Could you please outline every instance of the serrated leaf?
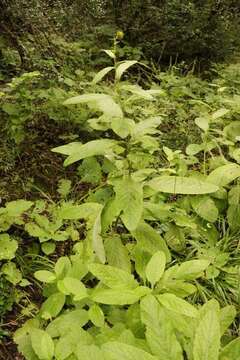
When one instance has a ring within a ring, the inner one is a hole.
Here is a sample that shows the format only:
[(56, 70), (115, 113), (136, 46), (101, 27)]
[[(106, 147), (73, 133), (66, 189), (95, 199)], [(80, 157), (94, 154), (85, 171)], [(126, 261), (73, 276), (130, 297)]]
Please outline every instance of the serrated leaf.
[(160, 251), (159, 251), (152, 256), (146, 267), (146, 275), (147, 279), (151, 284), (153, 286), (159, 281), (163, 274), (165, 269), (166, 261), (166, 256), (164, 252)]
[(166, 176), (160, 176), (162, 177), (157, 177), (151, 180), (146, 184), (156, 191), (167, 193), (178, 194), (201, 194), (214, 193), (219, 189), (217, 185), (212, 184), (208, 176), (207, 181), (200, 180), (194, 177)]

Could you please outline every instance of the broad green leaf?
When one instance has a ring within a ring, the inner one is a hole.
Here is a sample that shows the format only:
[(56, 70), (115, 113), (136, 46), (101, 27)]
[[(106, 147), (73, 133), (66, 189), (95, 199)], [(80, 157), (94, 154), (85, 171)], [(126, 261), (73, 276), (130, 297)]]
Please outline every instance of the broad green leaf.
[(69, 258), (66, 256), (62, 257), (60, 257), (57, 261), (54, 268), (55, 273), (58, 279), (61, 279), (66, 276), (69, 271), (71, 267), (71, 263)]
[(173, 224), (170, 223), (168, 226), (168, 230), (166, 232), (164, 237), (168, 246), (175, 251), (181, 253), (186, 247), (186, 241), (184, 228), (182, 228)]
[(222, 108), (216, 111), (211, 115), (213, 120), (216, 120), (224, 116), (230, 112), (231, 111), (225, 108)]
[(51, 283), (55, 281), (56, 277), (52, 272), (45, 270), (39, 270), (34, 273), (35, 278), (40, 281), (43, 282), (47, 283)]
[(11, 216), (15, 217), (19, 216), (31, 208), (33, 204), (33, 202), (24, 200), (15, 200), (17, 201), (12, 201), (7, 203), (6, 208), (8, 215)]
[(106, 261), (105, 248), (104, 250), (103, 240), (101, 234), (101, 216), (102, 208), (101, 208), (94, 222), (92, 229), (92, 243), (93, 249), (96, 255), (100, 261), (104, 264)]
[(240, 176), (240, 165), (234, 163), (231, 163), (224, 165), (217, 168), (210, 173), (207, 178), (207, 181), (218, 186), (225, 186), (227, 185)]
[(47, 242), (46, 242), (41, 245), (41, 250), (45, 253), (43, 254), (48, 255), (53, 254), (56, 248), (56, 244), (53, 242), (49, 242), (51, 241)]
[(93, 341), (91, 335), (86, 331), (78, 327), (74, 327), (67, 333), (59, 339), (56, 343), (55, 354), (56, 360), (67, 360), (70, 355), (75, 353), (76, 350), (78, 346), (85, 345), (91, 345)]
[(115, 118), (112, 119), (111, 123), (111, 127), (114, 132), (119, 136), (124, 139), (129, 135), (135, 124), (133, 120), (125, 117), (121, 118), (120, 119), (115, 117)]
[(200, 180), (194, 177), (161, 176), (151, 179), (147, 184), (156, 191), (167, 193), (178, 194), (204, 194), (216, 192), (219, 188), (215, 185), (210, 182), (209, 178), (207, 183), (207, 181)]
[(83, 327), (89, 320), (88, 312), (87, 311), (82, 309), (77, 309), (79, 310), (68, 311), (68, 312), (64, 314), (59, 316), (48, 325), (46, 330), (51, 337), (55, 338), (71, 332), (72, 328)]
[(160, 251), (154, 254), (148, 263), (146, 267), (146, 275), (147, 279), (151, 284), (153, 286), (159, 281), (163, 274), (165, 269), (166, 261), (166, 256), (164, 252)]
[(230, 228), (234, 231), (238, 230), (240, 228), (240, 224), (239, 220), (240, 216), (240, 203), (237, 205), (230, 205), (227, 211), (227, 217), (228, 223)]
[(158, 359), (145, 351), (134, 346), (118, 342), (112, 341), (108, 343), (105, 343), (102, 347), (102, 349), (105, 355), (107, 360), (156, 360)]
[(6, 262), (0, 269), (0, 274), (3, 274), (9, 282), (13, 284), (14, 285), (16, 285), (21, 282), (22, 278), (22, 274), (20, 270), (18, 270), (15, 263), (11, 262)]
[(225, 136), (232, 141), (235, 142), (237, 141), (237, 137), (239, 137), (240, 135), (240, 121), (234, 121), (229, 124), (230, 125), (225, 126), (223, 131)]
[(121, 218), (123, 222), (127, 229), (131, 231), (135, 229), (139, 223), (142, 215), (143, 209), (143, 195), (142, 184), (136, 182), (130, 177), (118, 181), (114, 185), (114, 190), (116, 194), (116, 200), (118, 208), (121, 209), (122, 215), (121, 213)]
[(140, 223), (135, 230), (131, 232), (134, 237), (137, 241), (137, 242), (142, 248), (144, 250), (148, 252), (152, 255), (154, 255), (154, 253), (158, 251), (164, 251), (166, 258), (167, 263), (171, 260), (171, 255), (167, 246), (164, 240), (157, 231), (152, 228), (149, 224), (142, 222), (140, 222)]
[(62, 104), (67, 105), (72, 105), (76, 104), (85, 103), (91, 108), (96, 109), (102, 112), (107, 116), (112, 117), (122, 118), (123, 114), (121, 108), (113, 99), (110, 95), (94, 93), (90, 93), (92, 94), (86, 94), (73, 97), (67, 100)]
[(205, 117), (199, 117), (195, 119), (195, 124), (201, 129), (206, 132), (207, 130), (208, 132), (209, 126), (209, 119)]
[(205, 315), (200, 321), (198, 326), (196, 330), (193, 347), (193, 360), (219, 360), (220, 340), (220, 329), (219, 318), (216, 312), (209, 310)]
[(58, 287), (60, 291), (67, 295), (70, 294), (74, 295), (74, 300), (77, 301), (78, 301), (84, 298), (88, 297), (87, 289), (81, 281), (75, 278), (69, 277), (65, 277), (64, 279), (59, 281), (58, 283)]
[(219, 360), (239, 360), (240, 350), (240, 336), (229, 343), (221, 350)]
[(104, 245), (106, 253), (107, 261), (109, 265), (114, 266), (128, 272), (129, 273), (131, 273), (131, 264), (127, 249), (123, 244), (120, 237), (115, 236), (107, 238), (104, 242)]
[(164, 294), (158, 295), (156, 296), (158, 300), (165, 308), (169, 310), (190, 317), (195, 318), (199, 315), (195, 307), (186, 301), (170, 293), (166, 293)]
[(218, 209), (215, 204), (215, 203), (210, 197), (206, 196), (196, 196), (191, 199), (191, 204), (195, 212), (201, 217), (206, 220), (210, 222), (215, 222), (218, 218)]
[(0, 234), (0, 261), (3, 260), (10, 260), (14, 258), (15, 257), (15, 253), (18, 247), (18, 244), (16, 240), (11, 239), (9, 235), (7, 234)]
[(163, 323), (162, 325), (160, 322), (158, 327), (148, 327), (146, 331), (146, 337), (147, 341), (152, 353), (158, 357), (158, 359), (179, 360), (183, 360), (183, 352), (180, 344), (177, 338), (173, 327), (171, 323), (167, 317), (162, 316), (161, 319)]
[(137, 287), (138, 285), (137, 281), (134, 279), (133, 275), (119, 268), (108, 265), (95, 264), (91, 264), (90, 266), (89, 264), (89, 271), (96, 277), (105, 285), (113, 289), (124, 288), (129, 289), (133, 289)]
[(47, 320), (57, 316), (59, 314), (63, 307), (65, 303), (65, 295), (61, 293), (55, 293), (48, 297), (48, 298), (43, 304), (41, 308), (41, 317)]
[(54, 344), (52, 339), (48, 333), (42, 330), (33, 328), (30, 333), (31, 339), (31, 343), (34, 351), (39, 358), (41, 360), (49, 360), (53, 359), (54, 353)]
[(166, 277), (166, 279), (171, 278), (179, 280), (194, 280), (203, 275), (203, 271), (205, 271), (209, 265), (211, 263), (207, 260), (190, 260), (184, 262), (179, 265), (175, 265), (170, 268), (165, 272), (164, 277)]
[(118, 79), (119, 81), (123, 74), (123, 73), (127, 71), (129, 68), (139, 62), (136, 61), (134, 60), (126, 60), (122, 62), (117, 66), (116, 73), (116, 77), (117, 81)]
[(107, 67), (103, 69), (97, 73), (92, 81), (93, 84), (96, 84), (104, 78), (110, 71), (114, 70), (114, 67), (110, 66), (112, 67)]
[[(94, 156), (99, 155), (105, 155), (112, 152), (113, 147), (116, 145), (116, 141), (108, 139), (102, 139), (98, 140), (93, 140), (81, 145), (78, 149), (77, 152), (72, 152), (69, 156), (64, 162), (64, 166), (68, 166), (69, 165), (85, 158)], [(58, 148), (53, 148), (55, 149), (52, 149), (53, 152), (58, 152)]]
[(138, 140), (141, 139), (142, 136), (149, 134), (154, 134), (157, 132), (156, 128), (162, 123), (162, 119), (160, 116), (156, 116), (145, 120), (143, 120), (135, 125), (133, 129), (131, 134), (134, 140)]
[(189, 155), (195, 155), (202, 151), (203, 150), (203, 146), (199, 144), (191, 144), (187, 146), (186, 149), (186, 154)]
[(222, 336), (225, 332), (227, 330), (234, 320), (237, 314), (236, 311), (235, 307), (232, 305), (228, 305), (220, 309), (220, 328), (221, 334)]
[(75, 352), (76, 355), (78, 360), (108, 360), (108, 358), (105, 358), (103, 351), (98, 347), (95, 345), (85, 345), (79, 344), (76, 349)]
[(146, 295), (150, 292), (149, 288), (142, 286), (140, 286), (134, 289), (119, 288), (109, 289), (97, 289), (92, 292), (91, 297), (92, 300), (103, 304), (114, 305), (130, 305), (135, 303), (139, 301), (142, 297)]
[(89, 318), (94, 325), (98, 327), (103, 327), (105, 322), (104, 319), (104, 314), (101, 308), (96, 304), (95, 304), (91, 306), (88, 312), (89, 316)]

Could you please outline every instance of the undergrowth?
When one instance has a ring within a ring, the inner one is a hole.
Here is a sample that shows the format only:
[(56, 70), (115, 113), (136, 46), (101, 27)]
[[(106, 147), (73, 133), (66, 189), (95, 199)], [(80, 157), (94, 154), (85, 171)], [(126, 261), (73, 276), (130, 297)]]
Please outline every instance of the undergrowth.
[[(240, 225), (240, 178), (239, 65), (234, 64), (223, 69), (216, 68), (217, 75), (213, 81), (202, 80), (189, 73), (183, 76), (177, 67), (161, 72), (138, 60), (119, 60), (117, 53), (118, 42), (123, 34), (118, 33), (111, 50), (105, 50), (107, 67), (94, 74), (76, 71), (69, 77), (48, 80), (39, 72), (26, 73), (14, 79), (2, 89), (1, 102), (5, 137), (1, 142), (1, 152), (6, 153), (10, 159), (1, 163), (2, 180), (0, 218), (0, 288), (0, 314), (2, 318), (0, 337), (3, 345), (12, 337), (20, 353), (28, 360), (81, 360), (85, 358), (111, 360), (184, 360), (238, 360), (240, 351), (239, 329), (240, 291), (239, 243)], [(21, 178), (13, 180), (21, 187), (22, 199), (11, 195), (10, 173)], [(15, 317), (15, 334), (7, 320), (13, 313)], [(19, 161), (27, 176), (23, 180), (20, 175)], [(14, 151), (8, 151), (14, 142)]]

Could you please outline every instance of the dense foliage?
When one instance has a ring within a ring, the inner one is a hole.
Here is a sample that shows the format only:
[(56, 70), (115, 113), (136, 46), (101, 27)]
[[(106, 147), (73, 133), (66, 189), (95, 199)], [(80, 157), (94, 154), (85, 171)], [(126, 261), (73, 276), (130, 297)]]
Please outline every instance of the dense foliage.
[[(112, 41), (111, 49), (101, 50), (100, 45), (108, 42), (112, 34), (101, 32), (98, 43), (93, 33), (84, 39), (65, 38), (60, 34), (69, 19), (66, 15), (67, 7), (75, 14), (85, 2), (35, 0), (37, 6), (21, 17), (23, 0), (16, 0), (15, 5), (3, 0), (4, 12), (16, 21), (4, 25), (17, 37), (16, 44), (3, 36), (0, 102), (1, 121), (0, 158), (0, 359), (53, 360), (185, 360), (239, 360), (240, 348), (239, 320), (240, 268), (239, 236), (240, 232), (240, 120), (240, 66), (237, 58), (232, 64), (212, 65), (211, 72), (204, 74), (206, 80), (194, 75), (194, 67), (189, 71), (181, 64), (172, 65), (164, 71), (143, 56), (142, 48), (151, 55), (158, 52), (154, 36), (148, 44), (147, 29), (155, 29), (160, 7), (152, 2), (88, 2), (81, 15), (92, 14), (93, 23), (101, 25), (100, 19), (113, 17), (113, 4), (115, 21), (123, 26), (133, 17), (132, 29), (126, 26), (127, 35), (139, 48), (130, 46), (125, 40), (123, 31), (118, 30)], [(181, 39), (177, 37), (180, 1), (163, 2), (161, 12), (168, 7), (166, 22), (171, 41), (178, 39), (174, 46), (187, 42), (189, 49), (181, 55), (198, 56), (189, 40), (190, 27), (188, 22)], [(224, 11), (234, 8), (234, 2), (218, 2), (218, 10), (224, 17), (216, 27), (216, 37), (223, 42), (218, 50), (228, 51), (218, 30), (230, 20)], [(44, 5), (39, 16), (42, 26), (54, 24), (55, 34), (46, 26), (47, 48), (46, 39), (33, 46), (29, 46), (43, 30), (38, 28), (37, 11), (39, 4)], [(188, 1), (184, 8), (196, 21), (200, 23), (197, 2)], [(203, 1), (204, 14), (215, 6), (215, 2)], [(142, 38), (134, 38), (135, 24), (141, 24)], [(25, 25), (34, 23), (39, 32), (32, 33)], [(201, 40), (205, 47), (215, 50), (208, 40)], [(209, 29), (216, 24), (208, 17)], [(144, 15), (146, 26), (139, 19)], [(156, 16), (148, 17), (150, 9)], [(25, 49), (23, 58), (19, 45)], [(173, 18), (175, 27), (170, 31)], [(43, 44), (42, 51), (35, 47)], [(141, 11), (135, 12), (136, 4)]]

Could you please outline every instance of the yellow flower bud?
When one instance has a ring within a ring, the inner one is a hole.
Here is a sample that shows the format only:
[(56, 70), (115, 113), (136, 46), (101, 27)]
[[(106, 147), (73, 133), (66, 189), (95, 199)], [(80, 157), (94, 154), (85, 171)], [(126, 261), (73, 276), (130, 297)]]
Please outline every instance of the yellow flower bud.
[(116, 39), (118, 40), (122, 40), (124, 36), (124, 32), (122, 31), (117, 31), (116, 34)]

